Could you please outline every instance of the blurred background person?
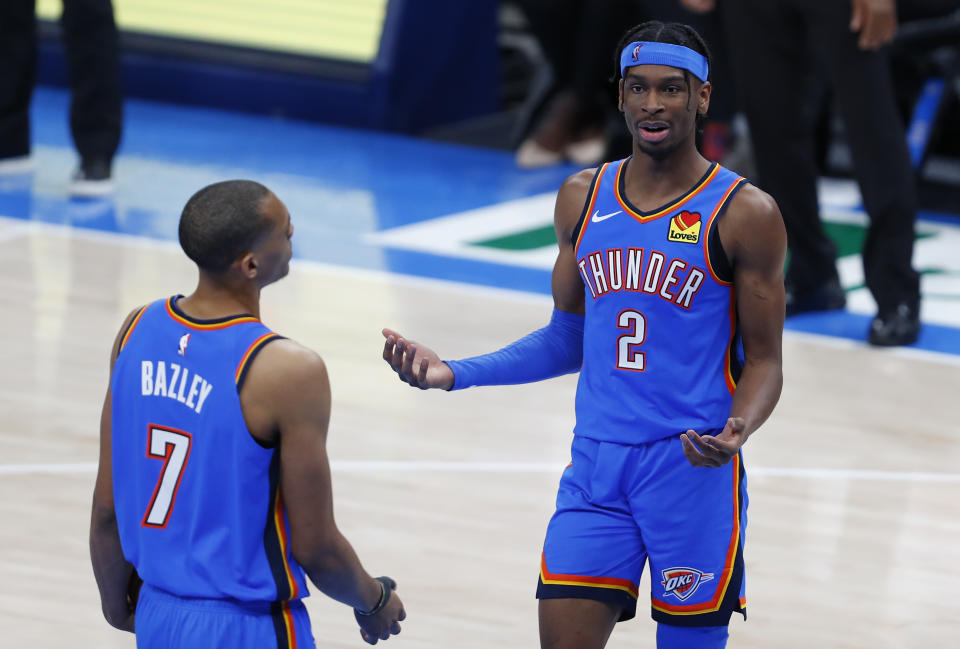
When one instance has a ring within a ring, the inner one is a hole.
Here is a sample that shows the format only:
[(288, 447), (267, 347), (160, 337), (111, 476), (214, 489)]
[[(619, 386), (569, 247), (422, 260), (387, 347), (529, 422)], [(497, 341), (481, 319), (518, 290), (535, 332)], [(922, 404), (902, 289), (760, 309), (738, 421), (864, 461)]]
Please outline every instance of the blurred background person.
[(690, 11), (678, 6), (676, 0), (604, 0), (600, 2), (581, 0), (517, 0), (516, 5), (520, 7), (552, 73), (551, 87), (545, 96), (534, 99), (541, 105), (517, 151), (517, 165), (523, 168), (545, 167), (567, 161), (588, 167), (603, 161), (630, 155), (632, 138), (623, 125), (622, 118), (614, 109), (616, 89), (611, 80), (616, 68), (611, 62), (610, 46), (621, 35), (624, 25), (650, 20), (688, 23), (704, 36), (718, 63), (711, 71), (712, 79), (720, 79), (724, 93), (716, 93), (711, 103), (711, 113), (698, 140), (705, 158), (719, 161), (726, 155), (732, 143), (731, 123), (734, 107), (725, 59), (726, 55), (719, 22), (716, 16)]
[[(813, 65), (823, 75), (843, 119), (854, 171), (870, 223), (862, 254), (867, 285), (879, 309), (869, 328), (868, 339), (873, 345), (905, 345), (916, 341), (919, 333), (919, 275), (912, 265), (917, 196), (902, 120), (898, 112), (889, 63), (884, 47), (893, 39), (898, 24), (895, 0), (724, 0), (720, 4), (741, 103), (748, 118), (759, 185), (772, 194), (780, 204), (788, 230), (790, 259), (787, 275), (787, 315), (844, 308), (846, 301), (836, 268), (836, 252), (820, 221), (816, 182), (818, 176), (816, 127), (822, 100), (810, 101), (811, 95), (823, 96), (823, 87), (808, 93)], [(713, 8), (714, 0), (681, 0), (691, 10), (707, 11)]]
[[(119, 40), (111, 0), (63, 0), (63, 10), (60, 22), (65, 49), (71, 93), (70, 128), (80, 160), (70, 185), (71, 193), (78, 196), (98, 196), (113, 192), (112, 162), (120, 141), (122, 125), (122, 99), (120, 87)], [(29, 109), (35, 81), (37, 60), (37, 25), (35, 0), (3, 0), (0, 4), (0, 173), (24, 173), (32, 170)]]

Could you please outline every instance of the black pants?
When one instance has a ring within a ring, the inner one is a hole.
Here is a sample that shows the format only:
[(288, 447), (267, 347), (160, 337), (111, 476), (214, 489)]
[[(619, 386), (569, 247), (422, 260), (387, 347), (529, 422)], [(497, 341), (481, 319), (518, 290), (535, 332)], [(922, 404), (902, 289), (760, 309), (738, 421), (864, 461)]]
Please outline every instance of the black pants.
[[(100, 158), (110, 160), (118, 149), (122, 125), (122, 100), (120, 86), (118, 34), (114, 19), (111, 0), (64, 0), (61, 22), (72, 94), (70, 125), (75, 144), (82, 159)], [(35, 0), (0, 0), (0, 158), (27, 155), (30, 150), (29, 106), (35, 81), (37, 53), (37, 29), (35, 13)]]
[(859, 50), (856, 35), (849, 30), (851, 3), (839, 0), (726, 0), (724, 4), (726, 29), (740, 99), (750, 125), (760, 187), (776, 198), (786, 222), (791, 259), (786, 280), (798, 293), (836, 278), (835, 251), (820, 222), (817, 197), (813, 102), (808, 101), (806, 78), (818, 60), (844, 121), (855, 173), (871, 223), (862, 250), (866, 283), (882, 312), (888, 312), (900, 304), (919, 305), (919, 275), (912, 267), (916, 198), (915, 180), (906, 145), (904, 125), (898, 113), (888, 61), (883, 52)]

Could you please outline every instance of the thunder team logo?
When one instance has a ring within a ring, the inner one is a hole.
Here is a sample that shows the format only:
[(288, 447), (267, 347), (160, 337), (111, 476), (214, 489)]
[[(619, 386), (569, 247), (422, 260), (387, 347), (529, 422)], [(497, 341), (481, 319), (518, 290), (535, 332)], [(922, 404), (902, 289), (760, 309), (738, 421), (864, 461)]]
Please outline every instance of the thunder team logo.
[(691, 213), (685, 210), (671, 218), (668, 236), (668, 240), (676, 242), (680, 242), (696, 244), (699, 240), (701, 228), (701, 215), (696, 212)]
[(664, 597), (672, 595), (682, 601), (687, 599), (694, 594), (701, 584), (714, 579), (713, 573), (704, 573), (696, 569), (683, 567), (662, 570), (663, 581), (661, 582), (664, 587)]

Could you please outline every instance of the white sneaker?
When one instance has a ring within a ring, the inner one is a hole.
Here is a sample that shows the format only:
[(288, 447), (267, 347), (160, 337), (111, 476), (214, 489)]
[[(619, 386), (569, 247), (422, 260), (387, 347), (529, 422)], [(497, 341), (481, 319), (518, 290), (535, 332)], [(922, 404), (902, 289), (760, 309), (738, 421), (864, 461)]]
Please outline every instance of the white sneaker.
[(548, 149), (538, 144), (534, 139), (531, 138), (524, 141), (516, 152), (516, 163), (518, 167), (526, 169), (531, 169), (547, 167), (557, 165), (564, 161), (564, 157), (562, 153)]
[(35, 162), (30, 154), (23, 156), (0, 158), (0, 175), (18, 175), (32, 173), (35, 169)]
[(606, 139), (601, 135), (589, 138), (568, 144), (565, 150), (566, 157), (573, 162), (582, 166), (593, 166), (601, 162), (606, 151)]

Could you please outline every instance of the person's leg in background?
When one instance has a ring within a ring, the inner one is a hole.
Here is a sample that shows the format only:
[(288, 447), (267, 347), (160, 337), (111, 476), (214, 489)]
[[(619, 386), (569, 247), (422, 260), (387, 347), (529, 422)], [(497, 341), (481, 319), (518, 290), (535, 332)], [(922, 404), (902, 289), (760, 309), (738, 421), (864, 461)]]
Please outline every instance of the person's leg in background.
[(851, 7), (849, 2), (840, 3), (835, 0), (807, 0), (811, 19), (820, 27), (812, 32), (813, 43), (827, 61), (826, 67), (844, 123), (854, 169), (870, 224), (862, 252), (866, 284), (878, 305), (878, 316), (872, 324), (869, 336), (870, 342), (881, 345), (900, 345), (915, 342), (919, 331), (919, 275), (912, 266), (916, 204), (915, 178), (906, 143), (905, 127), (898, 111), (889, 61), (884, 50), (866, 51), (857, 46), (857, 35), (849, 30)]
[(103, 191), (109, 191), (112, 161), (119, 145), (122, 127), (122, 96), (120, 86), (119, 38), (110, 0), (64, 0), (62, 24), (72, 95), (70, 118), (71, 129), (80, 160), (80, 168), (75, 180), (90, 185), (98, 185)]
[(706, 159), (721, 162), (730, 150), (733, 140), (732, 123), (737, 109), (734, 97), (735, 90), (730, 67), (729, 55), (721, 17), (725, 2), (719, 2), (714, 10), (703, 13), (697, 13), (686, 8), (676, 0), (643, 0), (647, 13), (653, 18), (667, 22), (678, 22), (690, 25), (702, 36), (712, 54), (709, 75), (713, 87), (709, 110), (700, 141), (700, 149)]
[(725, 0), (722, 15), (740, 104), (748, 119), (757, 171), (756, 183), (776, 199), (784, 219), (788, 235), (790, 261), (787, 276), (787, 315), (807, 311), (837, 309), (846, 305), (836, 270), (834, 245), (826, 235), (820, 219), (816, 183), (818, 172), (815, 155), (813, 106), (806, 99), (804, 83), (810, 61), (806, 54), (808, 24), (803, 14), (785, 0)]
[(517, 156), (518, 164), (523, 167), (545, 166), (569, 159), (577, 164), (590, 165), (599, 161), (604, 155), (604, 129), (609, 106), (616, 104), (608, 82), (614, 71), (613, 50), (618, 39), (636, 20), (629, 3), (613, 0), (586, 2), (582, 0), (523, 0), (520, 5), (553, 70), (555, 91), (542, 117), (530, 136), (522, 143)]
[(29, 108), (36, 75), (36, 31), (35, 0), (1, 0), (0, 5), (0, 164), (7, 163), (22, 166), (28, 162), (24, 158), (30, 154), (30, 137)]

